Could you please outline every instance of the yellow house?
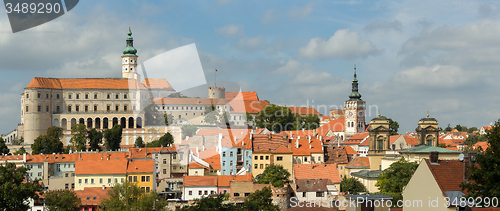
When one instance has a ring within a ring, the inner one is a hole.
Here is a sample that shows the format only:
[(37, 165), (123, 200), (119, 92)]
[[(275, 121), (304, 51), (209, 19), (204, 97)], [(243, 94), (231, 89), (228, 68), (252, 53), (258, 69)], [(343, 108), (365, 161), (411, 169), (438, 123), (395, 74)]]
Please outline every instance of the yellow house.
[(251, 136), (252, 144), (252, 174), (255, 176), (262, 174), (267, 166), (275, 163), (281, 165), (291, 173), (289, 174), (293, 174), (292, 152), (289, 148), (290, 146), (288, 136), (289, 135), (285, 133), (281, 135), (279, 134), (254, 134)]
[(152, 190), (155, 191), (154, 187), (156, 187), (155, 182), (156, 178), (154, 176), (156, 172), (154, 160), (133, 160), (128, 163), (127, 170), (127, 181), (130, 182), (136, 183), (138, 187), (148, 192)]
[(293, 179), (293, 155), (291, 151), (287, 148), (283, 146), (279, 147), (274, 153), (272, 157), (272, 164), (284, 166), (282, 167), (287, 170), (290, 174), (290, 180)]
[(450, 211), (458, 210), (456, 206), (445, 206), (447, 201), (446, 201), (445, 197), (449, 198), (450, 202), (456, 201), (460, 202), (460, 197), (464, 197), (464, 194), (459, 186), (464, 180), (464, 161), (454, 160), (439, 160), (437, 153), (434, 158), (428, 159), (423, 159), (402, 193), (403, 199), (406, 204), (402, 204), (405, 211), (419, 210), (442, 211)]
[(93, 160), (75, 161), (75, 190), (82, 190), (86, 187), (111, 187), (118, 183), (122, 183), (125, 182), (127, 169), (127, 163), (128, 161), (124, 159), (120, 160), (108, 160)]
[(272, 153), (260, 153), (254, 152), (252, 153), (253, 159), (252, 163), (253, 165), (252, 174), (256, 176), (261, 174), (264, 172), (265, 168), (271, 164), (273, 163), (271, 161), (272, 157)]

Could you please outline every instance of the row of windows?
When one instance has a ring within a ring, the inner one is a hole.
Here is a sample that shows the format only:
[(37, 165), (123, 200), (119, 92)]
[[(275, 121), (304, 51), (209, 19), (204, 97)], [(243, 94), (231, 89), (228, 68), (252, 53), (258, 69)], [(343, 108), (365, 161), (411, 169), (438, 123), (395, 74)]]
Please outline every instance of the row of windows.
[(199, 111), (205, 110), (205, 107), (191, 107), (175, 106), (169, 107), (171, 106), (162, 106), (162, 109), (165, 110), (201, 110)]
[[(260, 169), (264, 169), (264, 164), (259, 164), (261, 165), (257, 164), (254, 164), (254, 168), (257, 169), (259, 169), (260, 166)], [(269, 165), (270, 164), (265, 164), (266, 169)]]
[[(259, 156), (254, 156), (254, 160), (258, 160)], [(264, 156), (260, 156), (260, 160), (264, 160)], [(265, 160), (269, 160), (269, 156), (265, 156)]]
[[(68, 99), (72, 99), (74, 95), (75, 97), (75, 99), (81, 99), (82, 95), (78, 93), (73, 95), (74, 94), (70, 94), (72, 93), (68, 94)], [(84, 94), (83, 95), (84, 99), (90, 99), (90, 95), (92, 94), (86, 93)], [(111, 99), (113, 94), (109, 93), (106, 94), (106, 99)], [(119, 99), (121, 94), (117, 93), (115, 94), (114, 95), (114, 99)], [(96, 93), (93, 94), (93, 99), (98, 99), (98, 94)], [(128, 99), (128, 94), (126, 93), (123, 94), (123, 99)], [(135, 98), (135, 96), (132, 92), (132, 98)]]
[[(198, 191), (198, 196), (204, 195), (204, 196), (208, 195), (208, 190), (203, 191), (201, 190)], [(189, 195), (193, 195), (193, 191), (189, 191), (188, 193)], [(210, 191), (210, 194), (215, 194), (215, 191), (211, 190), (213, 191)], [(228, 191), (224, 190), (224, 194), (225, 193)]]
[[(72, 112), (73, 105), (68, 105), (67, 112)], [(89, 105), (85, 105), (83, 110), (84, 112), (88, 112), (89, 110)], [(80, 110), (80, 105), (76, 105), (75, 108), (75, 112), (79, 112)], [(42, 111), (42, 107), (43, 106), (39, 105), (37, 107), (37, 112), (41, 112)], [(124, 105), (123, 107), (123, 111), (128, 111), (129, 108), (128, 105)], [(111, 105), (106, 105), (106, 111), (111, 111)], [(114, 109), (115, 111), (119, 111), (120, 110), (120, 106), (118, 105), (116, 105)], [(93, 108), (94, 108), (93, 111), (98, 111), (98, 105), (94, 105)], [(25, 112), (29, 112), (29, 107), (30, 106), (26, 105)], [(60, 106), (56, 106), (56, 112), (60, 112)], [(45, 111), (45, 112), (49, 112), (49, 107), (47, 104)], [(136, 108), (137, 107), (133, 106), (133, 110), (136, 110)]]
[[(42, 96), (42, 95), (39, 91), (37, 94), (37, 98), (41, 98)], [(60, 99), (60, 94), (56, 94), (56, 99)], [(46, 99), (49, 99), (49, 95), (48, 92), (45, 96)], [(26, 93), (26, 98), (29, 99), (29, 93)], [(51, 98), (54, 96), (50, 95), (50, 99)]]
[[(78, 181), (79, 184), (82, 184), (82, 180), (84, 181), (84, 184), (89, 184), (89, 179), (80, 179)], [(90, 184), (95, 184), (95, 182), (93, 178), (90, 179)], [(112, 179), (110, 178), (108, 178), (107, 183), (110, 184), (112, 183)], [(99, 180), (99, 184), (103, 184), (103, 178), (100, 178)], [(115, 178), (114, 181), (115, 184), (118, 183), (118, 178)], [(122, 183), (124, 182), (124, 178), (121, 178), (120, 182)]]
[[(138, 180), (138, 176), (129, 176), (128, 179), (129, 182), (137, 182)], [(150, 176), (141, 176), (141, 182), (150, 182)]]
[[(75, 188), (75, 184), (73, 183), (71, 183), (71, 189), (74, 189)], [(67, 182), (65, 185), (65, 189), (69, 189), (69, 185)], [(94, 197), (94, 201), (95, 199), (97, 197)], [(89, 200), (88, 198), (87, 200)]]

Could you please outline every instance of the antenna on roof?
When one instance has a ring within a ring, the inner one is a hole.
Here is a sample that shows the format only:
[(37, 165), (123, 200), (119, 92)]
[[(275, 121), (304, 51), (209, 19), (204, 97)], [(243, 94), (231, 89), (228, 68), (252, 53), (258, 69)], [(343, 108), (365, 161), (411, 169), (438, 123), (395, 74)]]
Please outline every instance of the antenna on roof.
[(217, 87), (216, 84), (216, 77), (217, 69), (215, 69), (215, 87)]

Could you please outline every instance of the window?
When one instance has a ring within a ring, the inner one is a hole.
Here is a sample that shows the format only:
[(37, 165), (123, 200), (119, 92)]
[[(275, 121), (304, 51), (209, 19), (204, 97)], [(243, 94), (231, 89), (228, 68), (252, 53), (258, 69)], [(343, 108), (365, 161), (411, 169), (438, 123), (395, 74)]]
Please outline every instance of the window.
[(116, 177), (114, 181), (115, 184), (118, 183), (118, 179)]
[(112, 182), (111, 178), (108, 178), (108, 184), (111, 184)]
[(226, 157), (226, 152), (223, 152), (223, 157)]
[(189, 195), (192, 195), (192, 191), (189, 191)]
[(250, 194), (251, 193), (245, 193), (245, 197), (248, 197)]
[(269, 160), (269, 156), (266, 156), (266, 160)]
[(88, 112), (88, 105), (85, 105), (85, 112)]
[(38, 176), (41, 177), (42, 176), (42, 172), (38, 172)]
[(107, 94), (107, 99), (110, 99), (110, 94)]
[(97, 105), (94, 105), (94, 111), (97, 111), (98, 110), (97, 107), (98, 109)]
[(306, 197), (306, 192), (302, 192), (302, 197)]
[(79, 99), (79, 96), (81, 95), (77, 94), (76, 95), (76, 99)]
[(99, 95), (95, 94), (94, 95), (94, 99), (97, 99), (97, 96)]
[(163, 159), (163, 164), (166, 164), (167, 163), (166, 159)]
[(230, 152), (230, 157), (233, 157), (233, 152)]
[(264, 156), (260, 156), (260, 160), (263, 160)]
[(75, 111), (77, 111), (78, 113), (79, 109), (79, 105), (76, 105), (75, 107)]
[(277, 159), (277, 161), (282, 161), (283, 159), (283, 157), (282, 156), (278, 156)]
[(316, 197), (323, 197), (324, 196), (324, 192), (316, 192)]
[(163, 169), (163, 174), (167, 174), (166, 169)]
[(91, 184), (94, 184), (94, 179), (91, 179)]
[(383, 141), (384, 140), (380, 139), (377, 141), (378, 145), (378, 150), (383, 150)]
[(41, 94), (39, 93), (38, 92), (37, 97), (40, 98)]
[(343, 170), (343, 166), (340, 166), (340, 170)]
[(124, 181), (124, 178), (121, 178), (121, 183), (125, 182)]
[(202, 195), (202, 191), (200, 189), (198, 192), (198, 195)]
[(39, 104), (38, 107), (37, 111), (40, 112), (41, 110), (41, 106)]
[(236, 197), (241, 196), (239, 195), (241, 194), (237, 193), (232, 194)]
[(208, 191), (206, 189), (204, 192), (204, 195), (208, 195)]
[(85, 94), (85, 99), (88, 99), (88, 94)]
[(110, 111), (110, 105), (107, 105), (107, 111)]
[(26, 108), (26, 112), (30, 111), (29, 110), (27, 105)]
[(60, 112), (60, 107), (59, 104), (56, 108), (56, 112)]
[(115, 106), (115, 110), (118, 111), (119, 110), (119, 106), (117, 106), (119, 105)]
[(69, 188), (69, 184), (67, 182), (65, 185), (65, 189), (68, 189)]
[(72, 95), (70, 94), (68, 94), (68, 99), (72, 99)]
[(127, 99), (127, 94), (124, 94), (124, 99)]
[(173, 154), (173, 159), (176, 159), (176, 154)]
[(74, 183), (71, 184), (71, 189), (74, 189), (75, 185), (74, 187)]
[(71, 105), (68, 105), (68, 112), (71, 112)]
[(39, 164), (38, 167), (40, 170), (42, 168), (42, 164)]
[(127, 105), (124, 106), (124, 111), (127, 111)]
[(70, 175), (67, 173), (66, 172), (65, 177), (68, 177)]
[(26, 98), (29, 98), (29, 94), (26, 94)]
[(257, 169), (258, 169), (258, 164), (254, 164), (254, 168)]
[(101, 184), (103, 183), (103, 179), (101, 177), (99, 180), (100, 185)]
[(222, 165), (225, 166), (226, 165), (226, 161), (223, 161)]
[(85, 179), (85, 184), (88, 184), (88, 179)]
[(263, 164), (260, 164), (260, 169), (263, 169)]
[(118, 99), (119, 98), (119, 94), (116, 94), (115, 97), (115, 99)]
[(46, 112), (49, 112), (49, 106), (46, 106)]
[(233, 161), (231, 159), (230, 164), (230, 166), (233, 166)]

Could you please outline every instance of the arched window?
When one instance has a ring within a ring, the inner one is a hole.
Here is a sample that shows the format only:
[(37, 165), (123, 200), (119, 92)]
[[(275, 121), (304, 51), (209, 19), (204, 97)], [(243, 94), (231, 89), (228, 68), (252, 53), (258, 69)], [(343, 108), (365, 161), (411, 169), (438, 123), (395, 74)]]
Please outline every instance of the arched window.
[(133, 117), (129, 117), (128, 129), (129, 128), (134, 128), (134, 118)]
[(87, 129), (93, 128), (92, 127), (93, 123), (91, 118), (88, 118), (87, 121)]
[(383, 150), (383, 141), (384, 143), (383, 139), (379, 139), (377, 142), (378, 146), (378, 150)]

